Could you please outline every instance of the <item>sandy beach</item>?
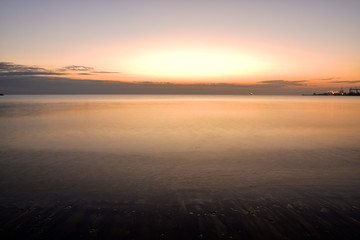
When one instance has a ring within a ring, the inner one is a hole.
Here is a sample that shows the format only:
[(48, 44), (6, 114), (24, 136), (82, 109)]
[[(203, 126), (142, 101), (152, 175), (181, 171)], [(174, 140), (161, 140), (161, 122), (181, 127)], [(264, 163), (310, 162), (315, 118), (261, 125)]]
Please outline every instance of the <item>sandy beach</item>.
[[(289, 161), (287, 172), (281, 166), (282, 172), (275, 169), (279, 161), (286, 164), (286, 152), (281, 153), (282, 157), (271, 163), (252, 165), (251, 161), (240, 165), (228, 156), (227, 164), (215, 167), (215, 163), (205, 159), (197, 158), (198, 164), (189, 166), (189, 162), (179, 160), (175, 154), (157, 156), (152, 159), (144, 159), (140, 156), (126, 156), (113, 154), (41, 152), (31, 152), (7, 151), (0, 154), (2, 159), (9, 159), (1, 162), (1, 189), (3, 193), (1, 197), (1, 237), (7, 239), (198, 239), (358, 239), (360, 235), (360, 194), (358, 190), (359, 182), (355, 161), (344, 164), (342, 159), (333, 160), (332, 167), (323, 170), (313, 162), (304, 162), (300, 165), (289, 165), (296, 163), (296, 158)], [(310, 163), (317, 173), (316, 178), (313, 171), (304, 172)], [(261, 159), (262, 154), (251, 153), (252, 159)], [(102, 159), (102, 164), (96, 164), (94, 159)], [(27, 158), (36, 160), (23, 163)], [(170, 167), (167, 161), (173, 161)], [(271, 159), (271, 153), (266, 154)]]
[[(248, 193), (242, 193), (243, 196), (235, 196), (231, 198), (223, 198), (219, 193), (216, 197), (203, 199), (201, 194), (189, 193), (179, 193), (175, 196), (163, 196), (159, 199), (144, 199), (122, 202), (99, 202), (95, 204), (90, 204), (86, 202), (52, 202), (53, 207), (42, 207), (35, 204), (24, 208), (8, 207), (1, 207), (1, 235), (3, 239), (151, 239), (358, 239), (360, 235), (360, 222), (359, 195), (342, 197), (342, 191), (322, 192), (317, 189), (302, 188), (290, 189), (281, 188), (277, 189), (254, 189)], [(357, 189), (345, 189), (350, 192)]]

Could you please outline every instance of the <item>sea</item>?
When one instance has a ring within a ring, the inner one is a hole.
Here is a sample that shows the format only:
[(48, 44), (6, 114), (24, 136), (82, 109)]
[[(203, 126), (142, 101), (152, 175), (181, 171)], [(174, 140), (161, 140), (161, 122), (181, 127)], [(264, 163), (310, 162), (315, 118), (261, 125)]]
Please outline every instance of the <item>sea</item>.
[(356, 96), (271, 96), (241, 95), (237, 96), (211, 95), (8, 95), (0, 97), (0, 234), (3, 239), (360, 239), (360, 98)]

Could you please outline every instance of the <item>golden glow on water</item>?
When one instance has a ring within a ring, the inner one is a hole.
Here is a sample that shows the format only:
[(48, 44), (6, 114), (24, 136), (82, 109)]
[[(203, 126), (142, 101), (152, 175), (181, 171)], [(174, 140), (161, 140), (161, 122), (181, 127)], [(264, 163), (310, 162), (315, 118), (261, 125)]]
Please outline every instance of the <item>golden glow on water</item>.
[[(339, 139), (345, 147), (355, 146), (360, 140), (354, 132), (360, 133), (360, 113), (353, 110), (359, 108), (359, 102), (352, 98), (341, 99), (308, 97), (271, 97), (241, 96), (237, 97), (203, 96), (194, 97), (186, 96), (114, 96), (92, 97), (76, 96), (72, 99), (55, 97), (40, 97), (23, 102), (19, 102), (12, 108), (15, 112), (2, 111), (2, 127), (10, 138), (2, 142), (2, 146), (48, 149), (71, 149), (101, 151), (136, 153), (153, 152), (180, 152), (191, 151), (236, 152), (240, 151), (292, 149), (305, 149), (337, 147)], [(9, 119), (7, 115), (15, 114)]]

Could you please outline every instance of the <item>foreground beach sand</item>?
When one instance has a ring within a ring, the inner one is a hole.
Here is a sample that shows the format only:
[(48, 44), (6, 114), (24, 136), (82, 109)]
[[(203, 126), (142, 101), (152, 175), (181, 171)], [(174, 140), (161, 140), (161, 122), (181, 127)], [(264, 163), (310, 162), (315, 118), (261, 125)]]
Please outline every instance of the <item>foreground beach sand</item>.
[[(325, 170), (318, 163), (311, 161), (296, 164), (297, 159), (288, 160), (288, 171), (283, 170), (290, 153), (282, 152), (276, 159), (270, 152), (261, 163), (262, 154), (252, 153), (242, 162), (225, 155), (222, 166), (217, 166), (215, 161), (208, 158), (194, 158), (198, 164), (186, 159), (191, 156), (172, 154), (153, 156), (153, 159), (145, 159), (141, 156), (128, 156), (112, 154), (11, 151), (7, 151), (0, 154), (2, 158), (8, 160), (1, 163), (1, 225), (0, 235), (2, 239), (358, 239), (360, 235), (360, 201), (358, 169), (358, 161), (348, 161), (345, 165), (342, 158), (332, 159), (332, 165)], [(259, 159), (254, 166), (252, 159)], [(276, 167), (280, 160), (282, 167)], [(313, 170), (308, 169), (310, 163)]]
[[(192, 194), (155, 200), (142, 199), (137, 201), (122, 203), (114, 203), (108, 202), (93, 204), (89, 204), (85, 202), (58, 202), (52, 207), (39, 207), (35, 204), (25, 208), (1, 207), (1, 239), (360, 239), (360, 221), (359, 196), (341, 197), (340, 192), (324, 193), (307, 189), (280, 189), (260, 189), (246, 197), (235, 197), (226, 199), (200, 199), (194, 199)], [(221, 194), (216, 197), (221, 198)]]

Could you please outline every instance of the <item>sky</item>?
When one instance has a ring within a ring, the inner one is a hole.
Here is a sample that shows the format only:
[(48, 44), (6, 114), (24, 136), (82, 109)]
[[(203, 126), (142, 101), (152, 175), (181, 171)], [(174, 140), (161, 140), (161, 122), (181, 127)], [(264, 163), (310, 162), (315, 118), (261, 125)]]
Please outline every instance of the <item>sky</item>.
[(252, 1), (238, 0), (195, 0), (189, 1), (155, 0), (151, 1), (129, 0), (105, 0), (101, 1), (85, 0), (60, 1), (42, 0), (0, 0), (0, 91), (20, 92), (44, 86), (50, 82), (64, 85), (70, 82), (82, 80), (81, 84), (108, 83), (120, 85), (125, 83), (134, 87), (171, 85), (182, 89), (186, 86), (225, 86), (229, 89), (240, 87), (244, 92), (261, 89), (260, 93), (293, 93), (360, 86), (360, 0), (256, 0)]

